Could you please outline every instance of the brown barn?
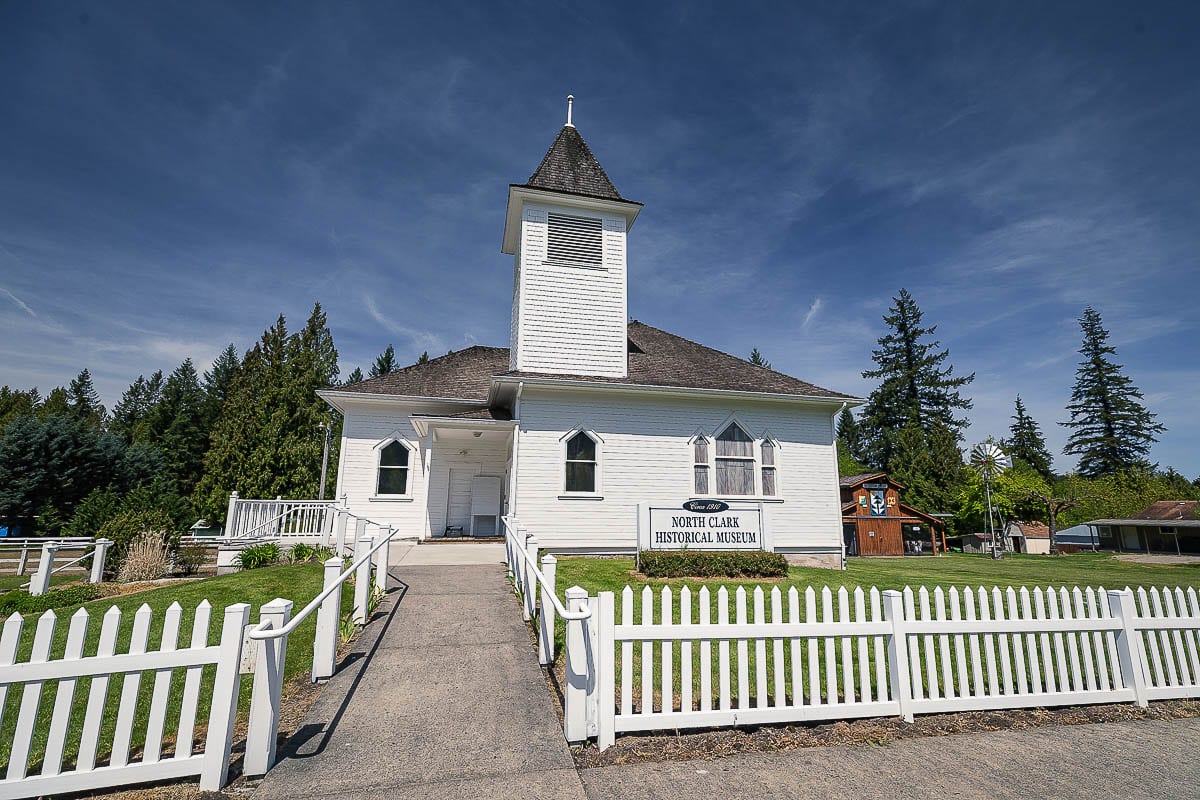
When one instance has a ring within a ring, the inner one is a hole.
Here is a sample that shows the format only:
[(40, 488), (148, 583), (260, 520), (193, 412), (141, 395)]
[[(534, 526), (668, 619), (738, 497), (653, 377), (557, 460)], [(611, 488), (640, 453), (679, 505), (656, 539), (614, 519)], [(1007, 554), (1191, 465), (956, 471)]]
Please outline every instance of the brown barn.
[(900, 502), (899, 495), (904, 486), (888, 478), (887, 473), (867, 473), (840, 478), (844, 536), (847, 555), (934, 555), (945, 549), (944, 523), (939, 519)]

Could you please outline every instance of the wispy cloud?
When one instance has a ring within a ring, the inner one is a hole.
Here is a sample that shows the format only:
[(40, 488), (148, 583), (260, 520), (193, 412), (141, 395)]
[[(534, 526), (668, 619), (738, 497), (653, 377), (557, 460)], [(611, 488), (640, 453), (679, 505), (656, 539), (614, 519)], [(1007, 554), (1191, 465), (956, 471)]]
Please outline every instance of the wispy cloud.
[(801, 325), (802, 329), (808, 329), (810, 325), (814, 322), (824, 306), (824, 302), (823, 298), (818, 296), (814, 298), (803, 318)]
[(11, 291), (4, 287), (0, 287), (0, 293), (8, 298), (20, 309), (34, 319), (39, 319), (38, 314), (26, 303)]

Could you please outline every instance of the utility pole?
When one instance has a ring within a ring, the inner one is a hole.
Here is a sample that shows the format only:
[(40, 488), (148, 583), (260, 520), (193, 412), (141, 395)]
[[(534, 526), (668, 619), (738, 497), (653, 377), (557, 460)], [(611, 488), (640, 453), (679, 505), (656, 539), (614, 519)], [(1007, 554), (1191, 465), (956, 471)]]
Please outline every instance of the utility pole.
[(318, 500), (324, 500), (329, 452), (332, 434), (332, 426), (328, 419), (321, 426), (324, 432), (324, 438), (322, 462), (319, 485)]

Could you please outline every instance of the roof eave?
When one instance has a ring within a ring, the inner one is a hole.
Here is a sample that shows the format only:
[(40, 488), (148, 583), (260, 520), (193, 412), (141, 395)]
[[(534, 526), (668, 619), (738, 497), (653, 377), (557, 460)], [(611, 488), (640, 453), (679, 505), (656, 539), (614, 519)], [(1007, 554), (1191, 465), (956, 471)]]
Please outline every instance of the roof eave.
[(315, 392), (331, 406), (340, 412), (345, 413), (345, 402), (350, 401), (367, 404), (382, 405), (392, 405), (410, 403), (424, 403), (478, 406), (484, 405), (484, 401), (477, 399), (418, 396), (381, 393), (356, 392), (333, 389), (322, 389)]
[(712, 396), (792, 402), (827, 406), (860, 405), (865, 399), (827, 396), (817, 396), (737, 390), (651, 385), (643, 384), (537, 377), (500, 375), (493, 377), (493, 394), (497, 385), (510, 384), (540, 385), (573, 389), (668, 394)]
[(561, 205), (605, 213), (615, 214), (625, 218), (627, 231), (632, 227), (643, 206), (640, 202), (595, 197), (588, 195), (535, 188), (520, 184), (510, 184), (502, 244), (502, 253), (516, 255), (520, 236), (521, 212), (524, 204), (531, 201), (548, 204)]

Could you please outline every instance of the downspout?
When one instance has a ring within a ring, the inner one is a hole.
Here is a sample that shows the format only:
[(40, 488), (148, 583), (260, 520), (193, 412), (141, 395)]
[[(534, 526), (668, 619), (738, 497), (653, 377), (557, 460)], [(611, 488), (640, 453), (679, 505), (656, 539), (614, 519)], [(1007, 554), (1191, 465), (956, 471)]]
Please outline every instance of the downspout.
[(838, 510), (839, 528), (839, 539), (841, 547), (841, 570), (845, 570), (847, 565), (846, 548), (844, 528), (841, 523), (840, 474), (840, 468), (838, 454), (838, 445), (836, 431), (836, 419), (848, 406), (848, 402), (843, 402), (841, 408), (831, 415), (831, 434), (834, 459), (835, 475), (839, 477), (835, 481), (835, 506)]
[(518, 382), (517, 392), (514, 400), (512, 418), (518, 422), (513, 429), (512, 451), (509, 481), (509, 489), (508, 516), (516, 517), (517, 480), (520, 433), (520, 402), (523, 389), (523, 382)]

